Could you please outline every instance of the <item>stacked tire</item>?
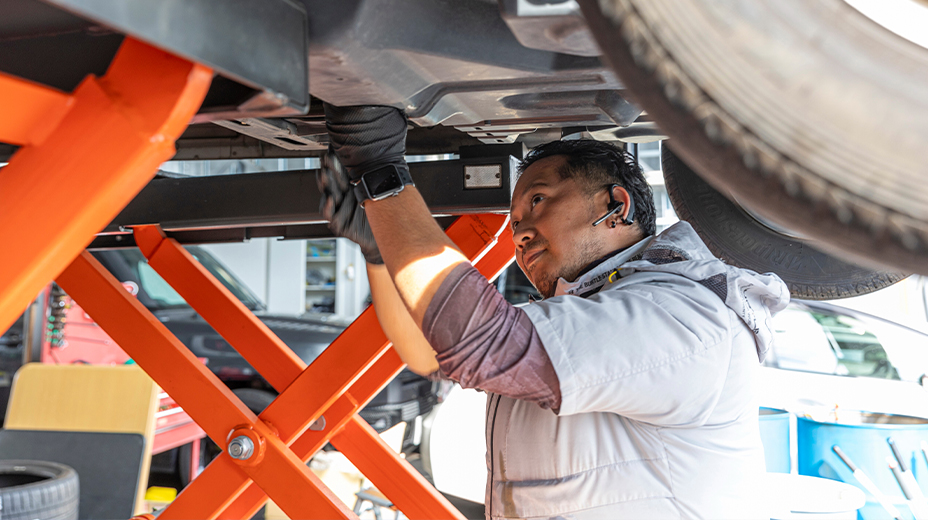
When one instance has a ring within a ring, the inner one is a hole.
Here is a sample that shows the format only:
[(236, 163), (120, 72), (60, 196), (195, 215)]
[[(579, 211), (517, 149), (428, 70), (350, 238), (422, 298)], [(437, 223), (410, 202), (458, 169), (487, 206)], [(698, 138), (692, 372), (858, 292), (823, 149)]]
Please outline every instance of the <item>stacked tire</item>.
[(68, 466), (52, 462), (25, 460), (0, 460), (0, 520), (78, 520), (79, 488), (78, 476), (75, 470)]

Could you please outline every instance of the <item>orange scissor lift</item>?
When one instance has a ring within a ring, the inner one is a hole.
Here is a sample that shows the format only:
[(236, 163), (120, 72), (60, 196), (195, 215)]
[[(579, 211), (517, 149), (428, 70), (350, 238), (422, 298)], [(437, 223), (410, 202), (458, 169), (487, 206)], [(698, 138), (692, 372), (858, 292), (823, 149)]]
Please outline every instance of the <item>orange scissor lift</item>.
[[(173, 156), (174, 143), (203, 100), (212, 79), (212, 70), (127, 37), (103, 78), (88, 77), (69, 94), (0, 73), (0, 142), (22, 146), (0, 172), (0, 238), (18, 248), (0, 255), (0, 330), (5, 330), (34, 297), (53, 278), (224, 450), (158, 518), (248, 518), (271, 497), (290, 518), (351, 518), (355, 516), (304, 464), (329, 441), (344, 454), (410, 519), (464, 517), (414, 469), (387, 446), (356, 413), (404, 367), (381, 330), (371, 307), (309, 366), (300, 359), (189, 254), (155, 225), (135, 227), (135, 240), (153, 268), (281, 393), (277, 399), (256, 417), (236, 396), (84, 249), (153, 176), (160, 164)], [(446, 232), (487, 278), (494, 278), (513, 258), (513, 243), (504, 235), (506, 216), (493, 214), (461, 217)], [(57, 218), (42, 218), (42, 208), (56, 207)], [(308, 429), (320, 416), (326, 419), (322, 431)]]

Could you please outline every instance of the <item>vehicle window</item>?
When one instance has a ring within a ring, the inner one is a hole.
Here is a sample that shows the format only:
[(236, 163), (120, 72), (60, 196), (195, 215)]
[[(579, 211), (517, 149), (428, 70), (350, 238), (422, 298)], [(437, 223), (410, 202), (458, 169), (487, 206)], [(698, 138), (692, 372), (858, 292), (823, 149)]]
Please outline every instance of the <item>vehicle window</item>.
[(170, 307), (187, 305), (185, 300), (151, 267), (144, 261), (139, 261), (137, 265), (138, 274), (141, 285), (150, 298), (156, 301), (161, 307)]
[(811, 314), (822, 327), (832, 343), (838, 359), (839, 364), (846, 368), (848, 375), (900, 380), (897, 370), (891, 363), (886, 352), (878, 338), (863, 321), (849, 316), (812, 310)]
[[(160, 308), (187, 306), (185, 301), (148, 263), (146, 258), (136, 249), (119, 250), (121, 255), (137, 276), (141, 288), (153, 301)], [(187, 247), (188, 251), (218, 280), (237, 298), (247, 307), (253, 310), (262, 308), (260, 301), (224, 266), (203, 250), (195, 247)]]
[(784, 369), (843, 375), (844, 371), (838, 362), (837, 355), (824, 330), (813, 316), (804, 309), (791, 306), (774, 316), (773, 323), (775, 335), (773, 347), (765, 360), (764, 365)]
[(928, 336), (922, 333), (904, 326), (874, 318), (863, 320), (869, 328), (879, 339), (899, 377), (904, 381), (920, 382), (920, 378), (928, 372)]
[(884, 348), (884, 340), (895, 341), (887, 328), (844, 314), (818, 309), (812, 309), (799, 305), (792, 305), (773, 318), (775, 337), (772, 352), (765, 361), (764, 365), (790, 370), (799, 370), (838, 375), (900, 380), (899, 372)]
[(201, 249), (193, 247), (187, 247), (188, 251), (218, 280), (237, 298), (247, 307), (252, 310), (260, 308), (262, 304), (241, 281), (222, 264), (213, 257)]

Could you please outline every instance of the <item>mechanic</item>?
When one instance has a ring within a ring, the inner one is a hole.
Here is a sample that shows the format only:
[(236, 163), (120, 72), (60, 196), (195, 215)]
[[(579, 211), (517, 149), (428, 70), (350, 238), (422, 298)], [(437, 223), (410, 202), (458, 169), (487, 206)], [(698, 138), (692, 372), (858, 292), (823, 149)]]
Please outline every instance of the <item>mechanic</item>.
[(765, 518), (762, 498), (764, 463), (754, 386), (755, 373), (771, 342), (770, 315), (786, 306), (789, 292), (780, 278), (729, 266), (714, 258), (689, 225), (682, 221), (655, 237), (653, 194), (634, 158), (614, 146), (594, 141), (553, 142), (534, 149), (525, 159), (512, 197), (510, 219), (518, 264), (545, 300), (514, 308), (461, 254), (436, 223), (409, 176), (404, 157), (407, 122), (403, 113), (391, 107), (327, 107), (326, 116), (334, 157), (328, 157), (319, 177), (324, 212), (334, 233), (357, 241), (366, 257), (375, 308), (385, 332), (411, 370), (424, 374), (438, 372), (466, 387), (487, 391), (487, 518)]

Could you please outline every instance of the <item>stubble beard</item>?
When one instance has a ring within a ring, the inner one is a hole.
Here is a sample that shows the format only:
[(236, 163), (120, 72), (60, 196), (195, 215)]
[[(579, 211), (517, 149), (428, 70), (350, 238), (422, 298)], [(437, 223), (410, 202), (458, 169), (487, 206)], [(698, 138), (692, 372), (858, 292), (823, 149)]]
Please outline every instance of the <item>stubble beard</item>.
[(568, 262), (552, 271), (538, 273), (538, 278), (535, 277), (535, 264), (529, 268), (529, 279), (541, 295), (546, 299), (554, 296), (558, 280), (562, 278), (569, 282), (575, 281), (583, 269), (600, 258), (598, 242), (591, 236), (586, 238), (580, 243), (576, 254), (567, 259)]

